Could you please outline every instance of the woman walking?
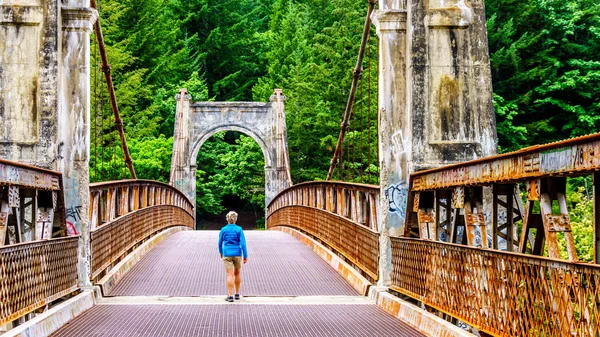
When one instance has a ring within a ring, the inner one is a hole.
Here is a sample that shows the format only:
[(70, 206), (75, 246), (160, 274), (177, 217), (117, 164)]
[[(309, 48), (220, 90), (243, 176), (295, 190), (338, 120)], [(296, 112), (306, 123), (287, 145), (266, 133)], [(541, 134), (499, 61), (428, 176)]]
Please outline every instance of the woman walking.
[[(236, 225), (238, 214), (232, 211), (226, 215), (227, 225), (222, 228), (219, 234), (219, 239), (218, 244), (221, 257), (224, 262), (227, 275), (227, 281), (228, 295), (225, 301), (232, 302), (240, 299), (239, 293), (241, 281), (240, 270), (241, 272), (242, 262), (247, 264), (248, 256), (245, 237), (242, 228)], [(233, 290), (235, 284), (235, 295), (233, 295)]]

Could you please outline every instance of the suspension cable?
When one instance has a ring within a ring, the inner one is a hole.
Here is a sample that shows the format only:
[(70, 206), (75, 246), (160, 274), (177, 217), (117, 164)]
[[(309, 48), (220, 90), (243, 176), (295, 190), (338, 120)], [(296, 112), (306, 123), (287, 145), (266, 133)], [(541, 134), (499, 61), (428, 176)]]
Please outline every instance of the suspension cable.
[(331, 160), (330, 166), (327, 177), (327, 180), (331, 180), (334, 168), (338, 164), (340, 153), (342, 150), (343, 142), (349, 123), (355, 102), (355, 98), (358, 81), (362, 74), (362, 65), (368, 36), (370, 35), (371, 23), (371, 15), (374, 9), (376, 1), (374, 0), (369, 0), (368, 5), (368, 9), (364, 25), (362, 37), (356, 66), (353, 72), (353, 76), (351, 88), (349, 96), (341, 125), (341, 129), (335, 151)]
[(93, 181), (97, 181), (97, 174), (98, 152), (98, 91), (97, 93), (98, 85), (98, 77), (97, 54), (97, 43), (94, 38), (94, 93), (93, 97), (94, 97), (93, 103), (94, 135), (94, 160), (91, 173), (93, 172), (93, 177), (94, 177)]
[[(118, 131), (124, 156), (124, 160), (130, 172), (131, 178), (137, 179), (133, 164), (128, 148), (123, 128), (123, 123), (120, 115), (111, 74), (111, 67), (108, 63), (100, 21), (100, 19), (97, 19), (95, 25), (95, 32), (98, 43), (98, 46), (102, 62), (102, 70), (105, 76), (110, 100), (115, 120), (115, 125)], [(90, 4), (92, 8), (97, 9), (97, 5), (96, 0), (91, 0)]]
[[(106, 171), (104, 166), (106, 157), (106, 153), (105, 149), (106, 145), (105, 143), (106, 139), (105, 124), (104, 120), (105, 114), (105, 103), (104, 86), (101, 86), (100, 90), (101, 92), (100, 108), (101, 118), (100, 117), (101, 123), (101, 180), (99, 181), (104, 181)], [(101, 85), (104, 79), (100, 76), (100, 83)]]
[(368, 58), (367, 65), (368, 69), (367, 80), (367, 122), (368, 132), (367, 136), (368, 144), (368, 152), (367, 167), (368, 183), (371, 183), (371, 174), (372, 152), (372, 143), (371, 128), (372, 130), (371, 121), (371, 61), (371, 54), (370, 35), (369, 38), (369, 48), (367, 54), (367, 60)]
[[(360, 131), (360, 147), (359, 154), (360, 152), (359, 167), (359, 182), (363, 183), (363, 169), (364, 157), (363, 142), (364, 144), (363, 137), (364, 129), (363, 125), (364, 95), (364, 79), (362, 79), (360, 83), (360, 107), (359, 111), (360, 111), (359, 117), (360, 123), (359, 127)], [(369, 48), (369, 45), (367, 41), (367, 48)]]

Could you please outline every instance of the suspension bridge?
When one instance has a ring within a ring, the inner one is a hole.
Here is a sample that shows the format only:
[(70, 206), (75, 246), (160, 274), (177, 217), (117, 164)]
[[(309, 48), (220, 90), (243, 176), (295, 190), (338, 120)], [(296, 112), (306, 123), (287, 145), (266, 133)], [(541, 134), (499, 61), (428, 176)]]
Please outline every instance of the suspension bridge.
[[(177, 96), (170, 183), (137, 178), (121, 120), (94, 0), (14, 1), (0, 3), (0, 130), (0, 331), (6, 336), (458, 336), (600, 336), (600, 191), (600, 133), (527, 148), (511, 153), (496, 155), (496, 138), (483, 5), (481, 1), (407, 1), (369, 1), (354, 76), (327, 180), (294, 184), (290, 172), (285, 119), (285, 94), (276, 88), (269, 102), (194, 102), (185, 88)], [(244, 132), (258, 142), (265, 158), (267, 231), (247, 231), (250, 262), (243, 267), (242, 299), (233, 305), (224, 301), (225, 276), (216, 245), (217, 232), (195, 230), (196, 157), (202, 144), (218, 131)], [(592, 176), (594, 262), (579, 261), (566, 196), (568, 177)], [(126, 168), (132, 179), (111, 181), (116, 169)], [(122, 154), (106, 164), (104, 153), (118, 150)], [(115, 139), (120, 148), (105, 148), (106, 139)], [(109, 106), (114, 122), (108, 124), (106, 112)]]

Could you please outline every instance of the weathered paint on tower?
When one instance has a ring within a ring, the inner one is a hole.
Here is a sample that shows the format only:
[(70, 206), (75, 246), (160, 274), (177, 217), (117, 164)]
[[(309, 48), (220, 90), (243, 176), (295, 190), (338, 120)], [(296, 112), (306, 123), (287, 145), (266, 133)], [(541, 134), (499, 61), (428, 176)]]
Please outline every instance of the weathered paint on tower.
[(170, 184), (176, 187), (188, 196), (190, 200), (194, 201), (196, 197), (196, 162), (198, 153), (203, 143), (219, 131), (237, 131), (245, 134), (253, 138), (261, 148), (265, 159), (265, 192), (266, 206), (281, 191), (292, 184), (289, 172), (290, 168), (287, 147), (287, 138), (284, 103), (286, 98), (279, 89), (275, 89), (269, 103), (253, 102), (191, 102), (191, 97), (184, 88), (176, 97), (177, 105), (174, 142)]
[(382, 284), (388, 284), (391, 267), (391, 256), (389, 236), (403, 236), (407, 211), (409, 174), (416, 171), (496, 154), (497, 146), (485, 17), (483, 0), (379, 0), (379, 9), (372, 16), (379, 38), (379, 124), (381, 204), (380, 240), (381, 272), (380, 279)]
[(0, 2), (0, 157), (10, 160), (63, 172), (66, 214), (70, 235), (80, 235), (80, 270), (82, 283), (89, 279), (89, 223), (88, 219), (89, 199), (89, 136), (90, 88), (89, 49), (90, 33), (97, 16), (97, 12), (89, 7), (89, 0), (10, 0)]

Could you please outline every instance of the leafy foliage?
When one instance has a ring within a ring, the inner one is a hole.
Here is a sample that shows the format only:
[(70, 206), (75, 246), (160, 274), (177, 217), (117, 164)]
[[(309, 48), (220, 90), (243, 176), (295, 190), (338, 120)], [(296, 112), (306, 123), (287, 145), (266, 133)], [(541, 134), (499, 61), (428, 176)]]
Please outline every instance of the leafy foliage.
[[(578, 258), (582, 261), (589, 262), (593, 261), (594, 255), (594, 237), (593, 233), (594, 229), (593, 216), (593, 200), (584, 187), (579, 187), (574, 190), (567, 191), (567, 201), (569, 206), (569, 211), (572, 230)], [(568, 258), (566, 251), (565, 241), (560, 239), (561, 249), (561, 256), (564, 260)]]
[[(265, 100), (272, 92), (272, 88), (282, 88), (287, 97), (286, 110), (286, 117), (292, 176), (295, 182), (324, 179), (327, 175), (330, 161), (336, 144), (352, 78), (352, 71), (355, 65), (362, 32), (367, 3), (347, 0), (317, 0), (299, 1), (279, 0), (274, 2), (269, 25), (270, 31), (267, 36), (267, 74), (261, 78), (253, 90), (254, 100)], [(370, 134), (374, 153), (376, 150), (376, 123), (373, 115), (371, 125), (367, 126), (367, 112), (363, 112), (363, 138), (365, 145)], [(376, 67), (372, 66), (371, 72), (373, 83), (371, 90), (371, 106), (376, 107)], [(367, 105), (367, 88), (363, 88), (364, 100), (363, 105)], [(370, 46), (372, 54), (375, 55), (375, 36)], [(358, 126), (358, 110), (357, 115), (352, 121)], [(369, 165), (365, 160), (364, 167)]]
[(246, 201), (251, 206), (253, 205), (259, 209), (264, 207), (265, 200), (264, 189), (265, 185), (264, 166), (264, 159), (262, 151), (256, 142), (250, 137), (234, 132), (221, 132), (216, 134), (203, 145), (198, 157), (197, 182), (197, 208), (200, 214), (218, 214), (226, 210), (221, 203), (225, 195), (234, 195)]
[[(130, 149), (138, 175), (142, 178), (167, 181), (169, 176), (176, 94), (181, 87), (186, 87), (196, 101), (219, 100), (267, 100), (275, 88), (282, 88), (287, 97), (286, 106), (289, 147), (293, 181), (298, 182), (325, 178), (337, 139), (351, 81), (367, 6), (366, 1), (334, 0), (188, 0), (149, 0), (141, 2), (100, 0), (100, 13), (118, 99)], [(600, 124), (600, 4), (597, 0), (534, 0), (525, 2), (513, 0), (485, 0), (500, 151), (509, 151), (528, 146), (598, 131)], [(235, 133), (220, 133), (208, 140), (198, 154), (197, 189), (197, 210), (203, 214), (217, 214), (223, 211), (223, 197), (234, 193), (250, 205), (260, 208), (264, 206), (263, 152), (252, 139)], [(97, 90), (92, 101), (95, 113), (92, 129), (92, 180), (129, 178), (105, 93)], [(375, 109), (368, 114), (365, 107), (377, 105), (376, 67), (374, 59), (370, 69), (365, 61), (363, 78), (373, 77), (370, 88), (364, 81), (344, 147), (344, 159), (347, 171), (370, 171), (377, 176), (377, 160), (351, 157), (365, 143), (370, 143), (375, 157), (377, 151)], [(589, 259), (590, 202), (577, 184), (568, 193), (574, 232), (578, 242), (578, 252), (582, 258)], [(376, 36), (373, 31), (369, 52), (376, 56)], [(92, 83), (102, 81), (96, 65)], [(97, 65), (98, 59), (92, 46), (92, 64)], [(340, 179), (361, 181), (357, 174)]]
[(600, 2), (593, 0), (535, 0), (524, 2), (512, 0), (487, 0), (488, 31), (500, 146), (503, 151), (514, 150), (531, 145), (544, 143), (598, 131), (600, 126), (600, 42)]

